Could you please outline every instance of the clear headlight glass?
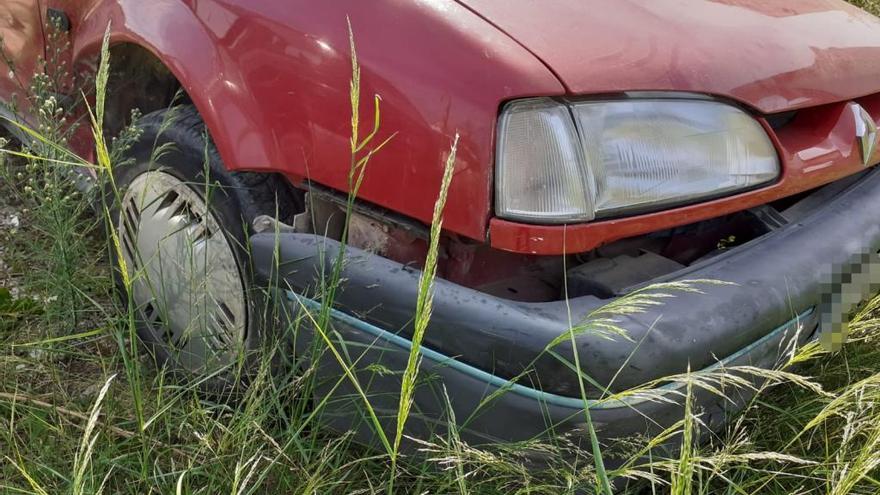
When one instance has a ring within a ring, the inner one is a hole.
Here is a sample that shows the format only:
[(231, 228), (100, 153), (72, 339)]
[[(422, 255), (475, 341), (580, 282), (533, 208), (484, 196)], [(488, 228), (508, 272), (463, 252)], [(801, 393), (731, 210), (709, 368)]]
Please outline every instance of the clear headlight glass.
[(709, 100), (685, 99), (636, 99), (566, 103), (544, 98), (514, 102), (506, 106), (500, 120), (497, 161), (496, 208), (498, 216), (521, 221), (543, 223), (572, 223), (655, 210), (717, 197), (752, 188), (775, 180), (781, 172), (777, 154), (766, 132), (756, 120), (736, 107)]
[(500, 123), (499, 158), (497, 189), (497, 209), (504, 217), (537, 222), (563, 222), (580, 219), (593, 210), (593, 198), (590, 172), (584, 168), (583, 147), (579, 138), (568, 107), (547, 98), (515, 102), (507, 107)]

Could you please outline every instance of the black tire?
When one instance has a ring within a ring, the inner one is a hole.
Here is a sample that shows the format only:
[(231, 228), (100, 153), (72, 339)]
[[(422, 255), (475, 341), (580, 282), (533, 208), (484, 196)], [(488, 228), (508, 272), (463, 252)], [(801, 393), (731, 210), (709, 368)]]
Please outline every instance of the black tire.
[[(239, 343), (245, 352), (237, 365), (216, 373), (206, 367), (207, 379), (183, 365), (172, 345), (159, 336), (154, 325), (147, 324), (144, 307), (134, 307), (137, 333), (158, 364), (185, 380), (200, 380), (204, 391), (225, 393), (247, 383), (248, 372), (256, 366), (256, 353), (274, 322), (272, 310), (266, 311), (267, 300), (261, 288), (254, 286), (247, 246), (254, 218), (261, 214), (275, 215), (277, 210), (283, 219), (295, 213), (302, 200), (284, 181), (270, 174), (234, 173), (227, 171), (216, 149), (207, 134), (205, 124), (193, 106), (181, 106), (150, 113), (136, 122), (141, 134), (125, 154), (125, 164), (114, 170), (115, 189), (111, 202), (111, 229), (121, 225), (120, 218), (124, 214), (118, 203), (134, 180), (147, 172), (163, 172), (190, 186), (202, 200), (231, 247), (244, 289), (247, 317), (243, 342)], [(115, 275), (126, 303), (133, 300), (127, 292), (115, 245), (111, 250), (115, 265)]]

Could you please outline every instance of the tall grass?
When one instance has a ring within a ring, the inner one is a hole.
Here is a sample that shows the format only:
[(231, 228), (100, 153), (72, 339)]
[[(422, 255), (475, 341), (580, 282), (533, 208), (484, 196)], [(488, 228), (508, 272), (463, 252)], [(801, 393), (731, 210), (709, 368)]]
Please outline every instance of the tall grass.
[[(23, 290), (42, 310), (22, 314), (0, 333), (0, 493), (207, 493), (516, 493), (520, 494), (631, 493), (798, 493), (877, 494), (880, 459), (880, 350), (876, 299), (853, 317), (854, 340), (838, 353), (827, 353), (814, 344), (790, 353), (775, 371), (744, 367), (686, 372), (618, 393), (580, 373), (581, 396), (587, 406), (587, 386), (604, 390), (599, 403), (633, 398), (684, 403), (684, 417), (653, 438), (630, 438), (603, 445), (592, 426), (586, 449), (575, 438), (548, 436), (514, 445), (473, 446), (459, 435), (469, 418), (455, 418), (454, 395), (444, 395), (448, 424), (441, 435), (411, 439), (420, 452), (403, 457), (402, 448), (420, 380), (420, 348), (429, 320), (445, 197), (453, 177), (458, 139), (452, 141), (434, 211), (428, 255), (420, 280), (412, 346), (404, 370), (388, 370), (401, 380), (393, 422), (383, 422), (360, 368), (364, 367), (333, 331), (332, 305), (346, 262), (343, 251), (331, 253), (333, 266), (319, 288), (321, 309), (297, 308), (301, 327), (291, 326), (290, 333), (313, 327), (317, 354), (328, 354), (344, 372), (335, 383), (350, 383), (381, 446), (378, 451), (357, 444), (354, 433), (324, 429), (324, 416), (334, 412), (329, 399), (302, 404), (317, 388), (315, 363), (307, 362), (290, 379), (279, 380), (268, 356), (280, 349), (270, 347), (249, 380), (250, 388), (237, 402), (216, 401), (201, 395), (199, 383), (182, 383), (157, 370), (136, 343), (134, 312), (115, 303), (107, 279), (112, 268), (127, 274), (129, 267), (107, 267), (96, 229), (98, 221), (86, 213), (96, 198), (70, 192), (64, 204), (37, 190), (48, 182), (67, 188), (72, 170), (88, 167), (107, 183), (120, 156), (101, 132), (106, 76), (110, 63), (106, 42), (93, 112), (88, 113), (97, 144), (97, 164), (70, 154), (54, 132), (62, 132), (57, 107), (47, 113), (47, 128), (20, 129), (33, 140), (18, 149), (7, 145), (0, 196), (22, 210), (23, 227), (10, 240), (3, 259), (18, 273), (29, 272), (30, 281)], [(350, 215), (370, 161), (394, 135), (381, 139), (380, 98), (373, 97), (372, 125), (362, 137), (360, 71), (352, 34), (351, 125), (349, 192), (345, 214)], [(601, 332), (609, 338), (626, 338), (618, 317), (656, 306), (681, 291), (698, 290), (705, 280), (683, 285), (653, 287), (600, 310), (585, 322), (576, 322), (546, 350), (573, 342), (583, 332)], [(745, 410), (722, 432), (708, 432), (702, 411), (695, 407), (695, 393), (707, 392), (734, 401), (741, 390), (749, 392)], [(659, 385), (682, 384), (675, 393), (658, 393)], [(677, 444), (676, 453), (663, 453), (660, 445)], [(581, 357), (575, 352), (570, 367), (580, 369)], [(71, 292), (78, 298), (74, 305), (60, 297)], [(590, 408), (584, 407), (584, 421), (590, 424)], [(110, 233), (111, 250), (120, 242)], [(113, 203), (101, 206), (106, 217)], [(535, 464), (536, 453), (546, 460)]]
[[(380, 96), (374, 95), (374, 118), (372, 130), (365, 137), (361, 138), (360, 121), (361, 87), (359, 66), (352, 27), (349, 20), (348, 27), (351, 56), (352, 77), (349, 84), (350, 90), (351, 116), (350, 161), (348, 177), (349, 190), (345, 204), (344, 221), (340, 239), (341, 247), (336, 254), (330, 273), (330, 279), (321, 279), (321, 289), (322, 303), (317, 319), (307, 306), (301, 305), (301, 310), (306, 316), (320, 339), (342, 369), (345, 375), (362, 400), (375, 432), (386, 452), (393, 460), (395, 450), (371, 402), (353, 369), (353, 365), (338, 348), (331, 338), (328, 331), (331, 324), (331, 315), (337, 290), (342, 281), (342, 273), (346, 260), (345, 245), (348, 241), (349, 223), (360, 188), (363, 182), (370, 159), (395, 136), (390, 136), (373, 148), (369, 148), (380, 129), (381, 116), (380, 109)], [(319, 350), (313, 347), (311, 354), (317, 357)], [(309, 388), (305, 393), (311, 393), (313, 388)]]
[(414, 329), (412, 339), (412, 344), (402, 378), (397, 417), (397, 422), (392, 453), (388, 490), (389, 494), (393, 492), (393, 481), (396, 474), (397, 461), (406, 423), (410, 414), (420, 363), (421, 344), (431, 317), (433, 298), (432, 290), (437, 268), (443, 212), (445, 207), (449, 188), (452, 180), (459, 140), (460, 136), (456, 135), (447, 158), (438, 198), (434, 207), (428, 252), (424, 268), (420, 277), (414, 320)]

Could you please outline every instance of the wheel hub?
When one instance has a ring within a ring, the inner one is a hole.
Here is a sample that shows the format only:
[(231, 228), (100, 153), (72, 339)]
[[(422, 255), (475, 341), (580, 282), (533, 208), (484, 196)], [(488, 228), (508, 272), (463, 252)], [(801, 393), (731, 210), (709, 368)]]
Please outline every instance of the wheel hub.
[(162, 345), (181, 366), (191, 371), (205, 372), (233, 363), (246, 337), (247, 325), (247, 302), (241, 274), (232, 246), (200, 194), (181, 180), (166, 172), (150, 171), (136, 177), (124, 194), (117, 228), (121, 252), (129, 275), (131, 300), (143, 323), (153, 335), (155, 341)]

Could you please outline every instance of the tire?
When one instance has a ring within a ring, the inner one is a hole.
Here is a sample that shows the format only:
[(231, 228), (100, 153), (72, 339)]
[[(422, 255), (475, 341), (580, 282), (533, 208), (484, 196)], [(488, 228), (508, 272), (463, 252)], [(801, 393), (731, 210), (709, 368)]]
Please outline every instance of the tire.
[(247, 371), (256, 366), (255, 356), (270, 325), (263, 310), (267, 300), (254, 285), (247, 250), (252, 221), (258, 214), (290, 214), (298, 203), (288, 186), (270, 174), (228, 173), (207, 133), (203, 121), (193, 106), (181, 106), (148, 114), (138, 121), (139, 137), (126, 152), (124, 164), (114, 171), (115, 187), (111, 216), (119, 247), (114, 246), (115, 274), (130, 310), (134, 315), (137, 334), (160, 365), (187, 380), (198, 380), (207, 391), (226, 391), (246, 383)]

